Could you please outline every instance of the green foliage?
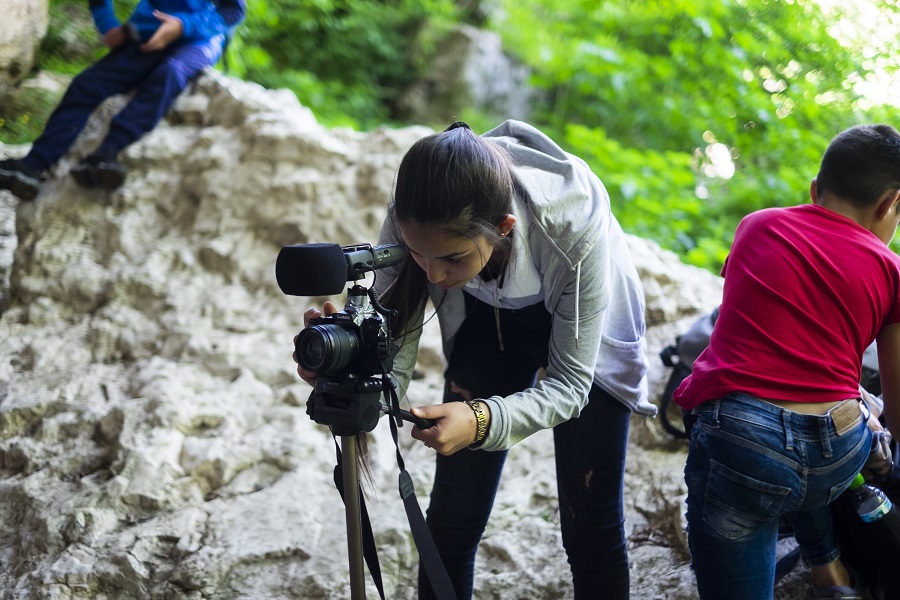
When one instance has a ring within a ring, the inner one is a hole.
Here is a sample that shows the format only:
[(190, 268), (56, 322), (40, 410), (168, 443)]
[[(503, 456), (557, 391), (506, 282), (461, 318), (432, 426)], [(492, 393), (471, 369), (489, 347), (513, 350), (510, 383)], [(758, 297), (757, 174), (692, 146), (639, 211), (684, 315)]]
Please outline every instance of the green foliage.
[(229, 59), (234, 58), (235, 73), (269, 87), (285, 87), (294, 91), (302, 103), (311, 108), (318, 118), (329, 125), (354, 125), (361, 128), (370, 128), (392, 120), (393, 103), (424, 67), (422, 58), (439, 34), (458, 19), (459, 11), (452, 0), (390, 0), (379, 2), (364, 0), (284, 0), (278, 3), (249, 0), (247, 21), (239, 30)]
[(11, 145), (28, 143), (34, 140), (40, 133), (46, 120), (54, 108), (57, 99), (49, 96), (43, 91), (33, 88), (24, 90), (14, 96), (3, 99), (3, 110), (0, 114), (0, 142)]
[[(50, 0), (49, 24), (47, 34), (42, 42), (38, 57), (38, 67), (44, 70), (73, 76), (97, 60), (107, 51), (92, 20), (87, 3), (82, 0)], [(137, 0), (127, 0), (116, 4), (119, 19), (125, 19)]]
[[(547, 91), (548, 102), (538, 108), (536, 118), (571, 151), (585, 157), (610, 188), (616, 211), (627, 229), (660, 242), (693, 263), (717, 271), (728, 250), (735, 225), (744, 214), (766, 206), (799, 204), (808, 200), (808, 185), (833, 134), (857, 122), (896, 121), (898, 110), (869, 105), (849, 82), (872, 71), (878, 54), (869, 47), (864, 54), (845, 47), (829, 33), (840, 14), (826, 15), (816, 2), (755, 0), (538, 0), (528, 3), (503, 0), (505, 20), (495, 24), (513, 50), (534, 69), (533, 83)], [(728, 148), (735, 171), (733, 176), (715, 175), (711, 155)], [(897, 12), (885, 2), (882, 10)], [(879, 51), (888, 56), (889, 44)]]

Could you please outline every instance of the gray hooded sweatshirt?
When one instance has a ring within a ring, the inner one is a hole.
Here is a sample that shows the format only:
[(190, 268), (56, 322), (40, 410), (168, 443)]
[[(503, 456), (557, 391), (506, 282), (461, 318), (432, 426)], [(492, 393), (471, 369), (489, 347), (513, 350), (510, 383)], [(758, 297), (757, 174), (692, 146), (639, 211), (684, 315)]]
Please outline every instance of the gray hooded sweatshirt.
[[(482, 399), (492, 412), (489, 432), (479, 448), (490, 451), (505, 450), (535, 432), (580, 416), (593, 382), (636, 412), (654, 416), (657, 408), (648, 402), (647, 365), (644, 350), (644, 297), (641, 282), (632, 263), (622, 229), (611, 212), (609, 198), (603, 184), (581, 159), (567, 153), (541, 132), (525, 123), (510, 119), (482, 136), (506, 149), (513, 159), (513, 173), (527, 192), (529, 216), (528, 244), (543, 286), (545, 307), (552, 316), (549, 358), (544, 377), (533, 387), (505, 397), (497, 396)], [(445, 356), (450, 356), (455, 335), (466, 316), (462, 289), (447, 290), (429, 283), (429, 296), (437, 311)], [(423, 309), (410, 324), (417, 331), (404, 337), (392, 371), (401, 397), (405, 395), (416, 359)], [(387, 218), (381, 232), (379, 244), (402, 243), (394, 224)], [(376, 278), (375, 290), (382, 293), (391, 283), (397, 267), (387, 269)]]

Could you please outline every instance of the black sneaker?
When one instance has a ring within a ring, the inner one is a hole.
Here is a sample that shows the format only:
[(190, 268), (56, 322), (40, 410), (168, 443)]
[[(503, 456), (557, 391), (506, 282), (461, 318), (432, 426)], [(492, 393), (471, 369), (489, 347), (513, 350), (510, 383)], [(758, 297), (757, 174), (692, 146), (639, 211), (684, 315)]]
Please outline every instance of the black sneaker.
[(90, 188), (96, 187), (93, 174), (94, 166), (89, 163), (87, 159), (83, 159), (82, 161), (70, 169), (70, 173), (80, 186)]
[(106, 156), (91, 154), (70, 170), (70, 172), (78, 184), (84, 187), (99, 187), (106, 190), (113, 190), (121, 186), (125, 180), (127, 171), (118, 161), (115, 156)]
[(14, 195), (23, 200), (29, 201), (34, 199), (39, 192), (41, 180), (41, 172), (26, 166), (21, 159), (9, 159), (0, 161), (0, 189), (10, 190)]

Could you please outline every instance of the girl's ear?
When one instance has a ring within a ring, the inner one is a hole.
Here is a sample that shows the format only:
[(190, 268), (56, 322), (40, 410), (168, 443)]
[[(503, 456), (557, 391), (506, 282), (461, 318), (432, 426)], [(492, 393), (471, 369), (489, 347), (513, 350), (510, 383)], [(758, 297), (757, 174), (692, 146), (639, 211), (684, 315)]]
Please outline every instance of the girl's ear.
[(516, 217), (511, 214), (507, 214), (506, 216), (496, 227), (501, 237), (504, 237), (509, 234), (513, 227), (516, 222)]

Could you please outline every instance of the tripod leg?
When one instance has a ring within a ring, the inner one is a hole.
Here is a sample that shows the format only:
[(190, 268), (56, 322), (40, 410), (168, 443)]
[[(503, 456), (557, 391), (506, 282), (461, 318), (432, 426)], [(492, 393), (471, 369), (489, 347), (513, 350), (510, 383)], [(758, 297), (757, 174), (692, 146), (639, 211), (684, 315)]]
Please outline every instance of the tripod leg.
[(363, 561), (358, 471), (357, 462), (357, 440), (356, 435), (341, 436), (341, 444), (343, 456), (342, 467), (343, 486), (345, 491), (345, 508), (351, 590), (351, 600), (365, 600), (365, 585)]

